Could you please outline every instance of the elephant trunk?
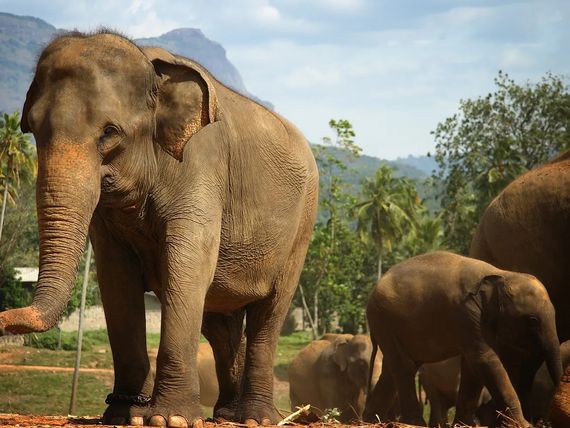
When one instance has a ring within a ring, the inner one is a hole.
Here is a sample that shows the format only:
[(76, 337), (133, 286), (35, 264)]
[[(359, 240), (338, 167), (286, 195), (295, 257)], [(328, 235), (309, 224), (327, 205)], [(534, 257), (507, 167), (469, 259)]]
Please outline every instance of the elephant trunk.
[(71, 296), (79, 263), (83, 252), (91, 218), (99, 198), (100, 186), (100, 176), (94, 164), (90, 164), (85, 153), (80, 153), (81, 145), (61, 145), (49, 155), (38, 150), (39, 170), (36, 192), (40, 244), (39, 277), (31, 305), (24, 308), (10, 310), (0, 313), (0, 335), (6, 332), (16, 334), (45, 331), (53, 327), (59, 320)]

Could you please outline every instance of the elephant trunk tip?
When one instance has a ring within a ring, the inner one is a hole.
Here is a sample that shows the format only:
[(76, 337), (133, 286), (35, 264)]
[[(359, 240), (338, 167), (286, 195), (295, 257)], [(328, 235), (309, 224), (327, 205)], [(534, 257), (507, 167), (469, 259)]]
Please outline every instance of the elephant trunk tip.
[(8, 310), (4, 312), (0, 313), (0, 336), (12, 334), (24, 334), (34, 332), (42, 332), (50, 329), (53, 326), (44, 321), (42, 314), (35, 306), (29, 306), (28, 307)]

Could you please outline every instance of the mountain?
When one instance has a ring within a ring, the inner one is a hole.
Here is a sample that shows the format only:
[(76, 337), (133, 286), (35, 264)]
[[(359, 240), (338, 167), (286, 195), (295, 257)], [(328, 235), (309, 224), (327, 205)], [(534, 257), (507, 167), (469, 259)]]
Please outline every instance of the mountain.
[(421, 171), (427, 175), (431, 175), (433, 171), (437, 171), (439, 168), (433, 156), (419, 156), (409, 155), (406, 157), (401, 157), (392, 162), (396, 164), (407, 165), (412, 166)]
[(258, 102), (273, 110), (274, 106), (268, 101), (261, 100), (248, 92), (241, 76), (233, 64), (227, 59), (225, 50), (222, 45), (207, 38), (201, 30), (192, 28), (182, 28), (173, 30), (158, 37), (135, 39), (136, 43), (143, 46), (158, 46), (196, 61), (202, 65), (212, 73), (220, 82)]
[(27, 89), (33, 76), (35, 62), (43, 46), (48, 43), (58, 30), (53, 26), (37, 18), (26, 16), (18, 16), (0, 12), (0, 111), (11, 112), (22, 109)]
[(225, 84), (242, 93), (247, 93), (247, 90), (239, 73), (233, 64), (231, 64), (227, 58), (225, 49), (218, 43), (207, 38), (200, 29), (186, 28), (182, 28), (173, 30), (158, 37), (136, 39), (135, 42), (140, 45), (147, 46), (158, 46), (186, 57), (197, 61), (206, 68), (219, 80)]
[[(32, 78), (36, 60), (41, 50), (60, 30), (40, 19), (28, 16), (19, 16), (6, 13), (0, 13), (0, 111), (11, 112), (21, 109), (24, 101), (27, 89)], [(144, 38), (135, 40), (138, 44), (164, 47), (174, 53), (188, 57), (205, 66), (220, 82), (253, 99), (273, 109), (273, 105), (269, 102), (260, 100), (248, 92), (241, 76), (235, 67), (227, 58), (225, 49), (218, 43), (207, 38), (200, 29), (182, 28), (174, 30), (155, 38)]]
[[(22, 108), (28, 86), (32, 78), (36, 60), (42, 48), (58, 33), (62, 31), (40, 19), (28, 16), (19, 16), (0, 12), (0, 112), (12, 112)], [(200, 29), (180, 28), (169, 32), (158, 37), (137, 39), (136, 42), (142, 45), (151, 45), (163, 47), (173, 52), (193, 59), (205, 66), (221, 82), (271, 108), (271, 104), (265, 101), (260, 101), (248, 92), (239, 72), (227, 58), (225, 49), (218, 43), (207, 38)], [(339, 150), (331, 149), (349, 165), (349, 170), (342, 173), (346, 180), (354, 184), (355, 188), (359, 188), (361, 181), (366, 177), (372, 176), (378, 167), (384, 163), (396, 168), (396, 175), (405, 176), (421, 181), (427, 177), (435, 166), (433, 159), (423, 156), (410, 156), (392, 161), (388, 161), (364, 155), (353, 161), (348, 161), (346, 154)]]

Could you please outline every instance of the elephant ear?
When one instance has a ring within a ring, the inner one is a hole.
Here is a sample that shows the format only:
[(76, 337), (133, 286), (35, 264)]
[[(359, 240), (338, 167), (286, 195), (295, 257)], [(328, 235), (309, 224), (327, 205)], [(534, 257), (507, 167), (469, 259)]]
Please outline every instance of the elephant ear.
[(348, 356), (349, 348), (347, 340), (343, 338), (337, 338), (333, 344), (334, 349), (333, 358), (334, 361), (340, 369), (340, 371), (346, 371), (348, 364)]
[(22, 111), (22, 114), (20, 124), (21, 131), (24, 133), (32, 132), (31, 128), (29, 124), (28, 117), (30, 110), (33, 104), (35, 98), (35, 94), (37, 90), (37, 84), (34, 78), (27, 92), (26, 97)]
[(156, 141), (165, 152), (182, 162), (184, 148), (189, 141), (199, 130), (217, 120), (218, 110), (218, 102), (213, 84), (206, 71), (196, 64), (190, 61), (183, 61), (171, 55), (167, 56), (162, 55), (162, 58), (151, 58), (157, 77), (158, 83), (156, 115), (156, 130), (155, 135)]
[(497, 294), (498, 307), (499, 313), (502, 313), (508, 301), (512, 299), (510, 289), (506, 281), (504, 276), (495, 274), (491, 274), (493, 275), (488, 275), (482, 278), (480, 287), (487, 285), (494, 288)]

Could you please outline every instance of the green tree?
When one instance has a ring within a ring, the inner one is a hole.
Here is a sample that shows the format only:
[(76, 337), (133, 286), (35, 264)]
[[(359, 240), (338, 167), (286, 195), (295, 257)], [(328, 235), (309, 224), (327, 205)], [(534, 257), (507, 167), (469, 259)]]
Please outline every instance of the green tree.
[(358, 229), (363, 239), (375, 245), (377, 258), (377, 278), (381, 278), (383, 259), (386, 253), (392, 250), (394, 242), (411, 232), (415, 225), (415, 213), (419, 206), (420, 201), (415, 184), (406, 177), (394, 177), (394, 171), (391, 167), (384, 165), (377, 170), (375, 176), (366, 180), (363, 184), (361, 200), (354, 207), (358, 224)]
[(364, 325), (363, 302), (371, 283), (363, 279), (366, 275), (365, 265), (367, 252), (350, 223), (349, 212), (354, 199), (350, 191), (350, 185), (342, 178), (344, 172), (348, 170), (347, 163), (353, 158), (359, 156), (361, 150), (354, 141), (355, 134), (349, 120), (330, 120), (329, 125), (335, 133), (335, 139), (323, 138), (323, 144), (313, 148), (320, 175), (320, 212), (314, 231), (301, 277), (297, 299), (303, 305), (315, 338), (324, 332), (329, 331), (335, 318), (346, 328), (355, 332)]
[(11, 115), (4, 113), (0, 121), (0, 158), (1, 176), (3, 188), (2, 210), (0, 214), (0, 240), (1, 240), (7, 203), (9, 197), (13, 203), (17, 195), (21, 177), (31, 180), (34, 178), (37, 172), (37, 163), (36, 159), (35, 146), (31, 144), (29, 137), (21, 132), (20, 127), (19, 112), (15, 112)]
[(495, 91), (483, 97), (460, 101), (459, 112), (439, 123), (432, 133), (436, 143), (435, 157), (440, 169), (434, 176), (442, 190), (441, 195), (442, 214), (447, 244), (454, 250), (466, 254), (475, 228), (482, 213), (491, 200), (512, 180), (526, 171), (549, 160), (570, 146), (570, 92), (562, 77), (548, 73), (537, 83), (518, 84), (505, 73), (499, 72), (495, 82)]
[(27, 306), (31, 301), (31, 296), (29, 292), (23, 288), (21, 282), (16, 278), (16, 274), (13, 268), (8, 266), (0, 266), (0, 311)]

